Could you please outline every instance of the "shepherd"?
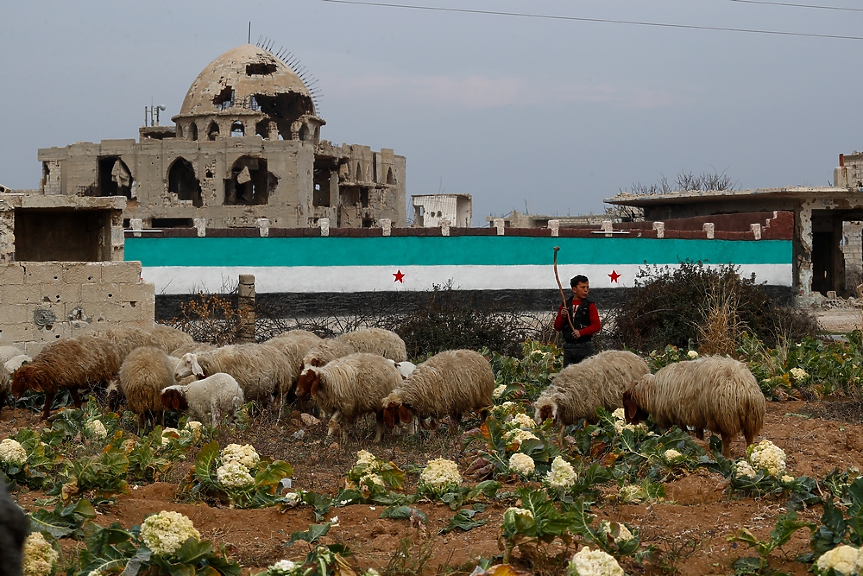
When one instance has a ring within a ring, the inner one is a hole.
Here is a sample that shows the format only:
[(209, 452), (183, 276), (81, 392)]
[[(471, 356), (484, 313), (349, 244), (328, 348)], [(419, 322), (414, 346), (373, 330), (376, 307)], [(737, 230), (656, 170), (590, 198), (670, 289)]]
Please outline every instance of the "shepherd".
[(554, 270), (563, 303), (559, 307), (557, 316), (554, 322), (554, 330), (562, 332), (564, 341), (563, 348), (563, 367), (581, 362), (585, 358), (595, 353), (592, 338), (601, 328), (598, 311), (594, 302), (588, 299), (589, 287), (589, 279), (583, 275), (577, 275), (571, 278), (570, 282), (572, 297), (566, 301), (557, 270), (557, 253), (560, 247), (554, 247)]

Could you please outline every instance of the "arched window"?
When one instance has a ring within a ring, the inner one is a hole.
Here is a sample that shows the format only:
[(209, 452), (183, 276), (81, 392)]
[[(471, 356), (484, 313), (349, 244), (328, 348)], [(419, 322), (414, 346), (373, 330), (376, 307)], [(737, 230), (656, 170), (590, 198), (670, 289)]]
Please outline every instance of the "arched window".
[(359, 181), (363, 181), (363, 176), (361, 164), (358, 162), (356, 166), (355, 176), (355, 180), (359, 182)]
[(299, 133), (299, 137), (300, 141), (305, 141), (309, 140), (310, 131), (308, 126), (307, 124), (303, 124), (300, 129)]
[(218, 124), (214, 121), (212, 121), (209, 126), (207, 132), (208, 139), (212, 141), (216, 140), (220, 132)]
[(239, 121), (234, 121), (231, 126), (231, 137), (242, 137), (245, 133), (245, 129), (243, 123)]
[(202, 206), (201, 188), (193, 167), (185, 158), (178, 157), (172, 164), (168, 172), (168, 191), (177, 194), (178, 199), (187, 201), (191, 200), (194, 206), (198, 207)]
[(386, 184), (391, 185), (397, 184), (396, 183), (392, 168), (390, 167), (387, 172), (386, 180)]
[(128, 167), (122, 159), (118, 156), (105, 156), (98, 159), (99, 171), (99, 181), (98, 196), (124, 196), (131, 200), (134, 180)]
[(192, 141), (197, 141), (198, 139), (198, 131), (197, 126), (195, 122), (190, 123), (189, 132), (189, 136)]
[(276, 177), (268, 172), (266, 159), (243, 156), (233, 163), (230, 178), (225, 179), (225, 205), (264, 205), (268, 203), (268, 196), (270, 188), (276, 189), (277, 181)]

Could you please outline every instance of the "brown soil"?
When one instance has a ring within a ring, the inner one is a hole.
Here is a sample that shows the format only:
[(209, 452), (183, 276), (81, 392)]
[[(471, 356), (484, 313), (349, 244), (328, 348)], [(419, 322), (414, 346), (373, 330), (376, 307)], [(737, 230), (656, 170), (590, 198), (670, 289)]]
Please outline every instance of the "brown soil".
[[(743, 527), (765, 540), (784, 509), (782, 500), (729, 496), (722, 476), (700, 471), (666, 484), (667, 498), (664, 502), (639, 505), (619, 505), (607, 500), (592, 507), (597, 518), (625, 522), (640, 531), (642, 543), (660, 548), (662, 563), (624, 564), (628, 574), (667, 574), (698, 575), (734, 573), (730, 566), (738, 557), (758, 555), (727, 538)], [(499, 555), (498, 540), (503, 506), (491, 506), (476, 516), (489, 522), (468, 532), (438, 533), (455, 513), (441, 503), (421, 502), (416, 506), (428, 515), (427, 525), (379, 518), (383, 506), (356, 505), (332, 509), (328, 517), (338, 516), (338, 522), (324, 539), (325, 543), (340, 542), (350, 546), (361, 566), (381, 570), (395, 558), (403, 538), (413, 543), (401, 573), (414, 571), (428, 552), (425, 575), (461, 568), (449, 573), (470, 573), (479, 558)], [(286, 548), (291, 532), (307, 529), (314, 520), (311, 508), (242, 510), (177, 500), (176, 494), (180, 479), (192, 466), (185, 461), (163, 482), (133, 487), (95, 520), (103, 526), (118, 520), (125, 528), (141, 522), (147, 514), (172, 509), (188, 515), (204, 537), (227, 547), (244, 568), (244, 574), (254, 573), (283, 558), (302, 559), (308, 550), (302, 542)], [(344, 473), (354, 464), (357, 449), (371, 449), (379, 458), (391, 459), (404, 469), (413, 464), (424, 465), (429, 458), (445, 457), (457, 460), (464, 471), (474, 457), (459, 451), (460, 439), (441, 430), (425, 437), (388, 437), (377, 447), (371, 441), (373, 426), (368, 426), (364, 438), (351, 437), (342, 447), (327, 440), (323, 423), (306, 429), (302, 441), (292, 435), (303, 426), (296, 412), (282, 427), (268, 422), (219, 438), (220, 444), (252, 442), (261, 454), (289, 461), (295, 469), (294, 486), (333, 495), (344, 482)], [(823, 478), (831, 469), (863, 468), (863, 404), (844, 402), (809, 403), (793, 401), (769, 403), (766, 424), (759, 439), (768, 438), (786, 452), (789, 474)], [(808, 531), (802, 530), (770, 557), (772, 568), (803, 576), (808, 566), (794, 561), (795, 556), (808, 551)], [(24, 410), (3, 411), (0, 417), (0, 438), (22, 427), (38, 426), (38, 415)], [(41, 492), (21, 492), (16, 496), (24, 509), (33, 510)], [(820, 505), (799, 513), (801, 518), (818, 524), (821, 512)], [(732, 456), (743, 456), (744, 444), (738, 438), (732, 447)], [(525, 569), (524, 559), (517, 551), (515, 562)], [(64, 548), (73, 549), (77, 543), (64, 540)], [(409, 485), (417, 476), (408, 473)], [(542, 566), (534, 564), (534, 572), (539, 573)]]

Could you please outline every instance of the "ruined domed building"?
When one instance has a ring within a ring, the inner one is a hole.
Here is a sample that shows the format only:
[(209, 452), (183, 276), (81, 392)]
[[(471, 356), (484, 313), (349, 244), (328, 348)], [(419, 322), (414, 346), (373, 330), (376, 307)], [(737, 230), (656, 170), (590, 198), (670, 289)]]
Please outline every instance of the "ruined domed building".
[(320, 218), (328, 218), (330, 227), (373, 227), (388, 218), (392, 226), (405, 226), (405, 158), (386, 148), (376, 152), (363, 145), (335, 145), (319, 137), (325, 121), (318, 116), (312, 92), (286, 62), (264, 48), (249, 44), (230, 50), (208, 64), (191, 85), (172, 126), (159, 126), (157, 110), (139, 131), (139, 139), (104, 140), (99, 143), (81, 143), (39, 150), (38, 155), (43, 167), (42, 193), (88, 196), (125, 196), (128, 200), (123, 215), (125, 228), (220, 228), (247, 227), (301, 228), (317, 226)]

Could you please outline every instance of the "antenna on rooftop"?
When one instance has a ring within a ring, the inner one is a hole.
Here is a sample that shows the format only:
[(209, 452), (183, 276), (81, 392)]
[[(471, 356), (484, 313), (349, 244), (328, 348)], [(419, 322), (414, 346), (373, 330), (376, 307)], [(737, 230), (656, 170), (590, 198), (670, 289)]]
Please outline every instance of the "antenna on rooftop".
[(322, 92), (318, 84), (318, 80), (305, 67), (301, 65), (297, 57), (283, 47), (280, 47), (278, 51), (272, 51), (274, 41), (260, 35), (255, 45), (269, 52), (288, 66), (302, 81), (310, 93), (315, 110), (319, 112), (321, 102), (323, 98)]

